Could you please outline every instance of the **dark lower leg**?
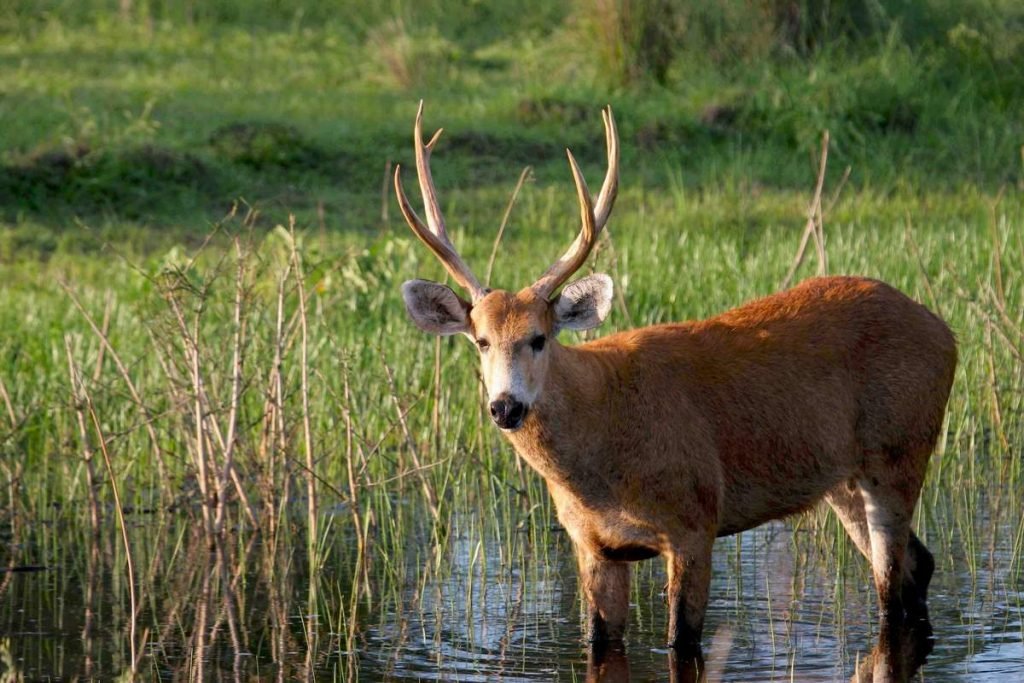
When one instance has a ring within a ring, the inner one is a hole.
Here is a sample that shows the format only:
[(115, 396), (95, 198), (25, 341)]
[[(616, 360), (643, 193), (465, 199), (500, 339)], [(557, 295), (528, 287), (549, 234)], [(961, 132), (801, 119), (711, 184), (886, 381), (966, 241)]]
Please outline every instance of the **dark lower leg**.
[(669, 614), (668, 645), (682, 654), (700, 653), (700, 644), (709, 591), (711, 560), (711, 548), (714, 538), (692, 544), (683, 554), (673, 554), (668, 561), (669, 588), (668, 592)]
[[(916, 544), (914, 550), (908, 550), (912, 538), (910, 522), (918, 488), (913, 486), (913, 496), (907, 487), (912, 483), (898, 478), (894, 473), (886, 472), (884, 479), (881, 475), (862, 478), (858, 484), (864, 503), (870, 538), (872, 568), (878, 595), (883, 638), (887, 632), (898, 634), (904, 623), (904, 595), (908, 584), (914, 585), (913, 571), (926, 572), (927, 557), (920, 553), (922, 564), (920, 568), (910, 564), (918, 551)], [(910, 593), (916, 593), (915, 587)]]
[(590, 643), (600, 644), (622, 640), (628, 619), (629, 565), (625, 563), (604, 561), (584, 551), (578, 551), (578, 558), (582, 590), (587, 604), (587, 614), (586, 637)]
[(909, 572), (915, 583), (918, 592), (922, 600), (926, 599), (928, 589), (935, 567), (934, 559), (931, 553), (915, 534), (911, 532), (907, 548), (908, 552), (907, 561)]
[(588, 655), (587, 672), (586, 683), (619, 683), (629, 680), (629, 663), (624, 644), (619, 642), (598, 645), (590, 648)]
[[(910, 532), (906, 551), (904, 572), (902, 580), (902, 596), (905, 609), (917, 615), (927, 616), (926, 602), (927, 591), (935, 566), (932, 555), (914, 533)], [(866, 517), (863, 497), (854, 482), (844, 482), (829, 492), (826, 499), (843, 524), (846, 530), (860, 552), (872, 563), (872, 555), (869, 528)]]
[(906, 566), (904, 574), (903, 595), (904, 608), (910, 613), (916, 616), (920, 615), (927, 618), (927, 592), (935, 567), (934, 559), (932, 555), (916, 535), (911, 531), (907, 546), (906, 559)]
[(669, 651), (669, 683), (699, 683), (706, 680), (705, 662), (699, 648), (695, 652), (681, 653), (675, 649)]

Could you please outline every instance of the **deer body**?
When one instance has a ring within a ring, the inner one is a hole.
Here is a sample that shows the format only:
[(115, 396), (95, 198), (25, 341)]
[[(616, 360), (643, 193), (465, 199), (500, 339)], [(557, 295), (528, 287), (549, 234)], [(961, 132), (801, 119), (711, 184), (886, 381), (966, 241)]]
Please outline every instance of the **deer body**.
[(804, 510), (824, 499), (833, 507), (856, 545), (872, 564), (884, 626), (901, 624), (905, 610), (922, 612), (934, 560), (909, 527), (929, 459), (939, 435), (956, 364), (956, 345), (948, 327), (928, 310), (883, 282), (855, 277), (817, 278), (702, 321), (658, 325), (622, 332), (576, 346), (562, 346), (556, 339), (561, 329), (588, 329), (601, 323), (611, 307), (611, 280), (602, 274), (583, 278), (553, 293), (583, 263), (611, 209), (617, 185), (618, 152), (610, 110), (605, 115), (610, 169), (595, 204), (570, 154), (584, 228), (570, 250), (535, 284), (517, 293), (480, 287), (447, 240), (426, 162), (436, 137), (423, 146), (418, 115), (416, 133), (420, 182), (432, 227), (424, 226), (408, 204), (396, 169), (396, 188), (408, 223), (473, 297), (467, 302), (443, 285), (414, 279), (402, 286), (407, 309), (419, 327), (436, 334), (464, 333), (478, 345), (493, 418), (521, 457), (545, 479), (560, 519), (575, 545), (588, 612), (590, 640), (598, 642), (622, 638), (628, 617), (629, 562), (662, 556), (668, 564), (669, 641), (676, 648), (698, 648), (708, 595), (713, 540)]
[[(554, 346), (551, 372), (541, 400), (534, 405), (521, 430), (506, 435), (519, 454), (549, 482), (557, 499), (575, 508), (628, 510), (652, 507), (641, 519), (694, 514), (694, 506), (724, 536), (812, 507), (833, 486), (863, 470), (865, 453), (891, 453), (913, 446), (931, 446), (941, 425), (955, 357), (954, 341), (946, 326), (923, 307), (879, 281), (838, 277), (810, 280), (786, 292), (755, 301), (705, 321), (654, 326), (623, 332), (573, 347)], [(660, 552), (665, 548), (639, 525), (635, 540)], [(583, 543), (587, 534), (573, 533)]]

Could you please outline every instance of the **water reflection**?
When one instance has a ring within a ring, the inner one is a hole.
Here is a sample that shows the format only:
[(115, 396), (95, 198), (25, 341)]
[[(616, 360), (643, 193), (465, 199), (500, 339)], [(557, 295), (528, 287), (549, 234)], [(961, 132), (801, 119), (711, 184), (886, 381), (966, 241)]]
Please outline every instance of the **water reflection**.
[[(556, 533), (544, 538), (495, 539), (457, 519), (444, 546), (427, 537), (410, 539), (407, 552), (391, 556), (340, 531), (313, 549), (289, 533), (229, 536), (210, 546), (191, 520), (167, 518), (130, 524), (138, 572), (139, 612), (133, 615), (128, 604), (121, 549), (116, 534), (53, 526), (8, 546), (11, 557), (0, 558), (0, 567), (39, 567), (46, 571), (7, 571), (0, 580), (0, 668), (31, 679), (114, 679), (131, 669), (130, 621), (136, 619), (142, 680), (326, 680), (605, 681), (651, 680), (902, 681), (921, 669), (931, 681), (1017, 679), (1024, 673), (1021, 638), (1024, 591), (1012, 572), (1012, 536), (986, 569), (996, 590), (982, 595), (969, 572), (946, 565), (938, 570), (930, 601), (940, 638), (931, 641), (931, 624), (919, 621), (895, 638), (878, 637), (871, 575), (858, 562), (838, 571), (835, 560), (805, 546), (811, 534), (776, 524), (723, 543), (718, 547), (702, 658), (680, 659), (661, 646), (665, 631), (664, 574), (655, 562), (637, 566), (627, 647), (589, 654), (582, 641), (574, 562), (568, 540)], [(965, 617), (985, 629), (964, 629)]]
[[(931, 623), (925, 619), (909, 624), (898, 632), (880, 635), (870, 654), (858, 661), (851, 683), (903, 683), (911, 679), (924, 663), (934, 644)], [(723, 627), (714, 637), (707, 658), (701, 652), (693, 656), (680, 656), (671, 650), (666, 656), (667, 679), (672, 683), (716, 683), (725, 680), (724, 672), (731, 641), (731, 632)], [(586, 678), (587, 683), (630, 683), (631, 669), (627, 648), (621, 642), (600, 648), (591, 649), (588, 655)]]
[(901, 683), (910, 679), (922, 666), (934, 647), (933, 630), (931, 623), (925, 618), (911, 621), (897, 633), (881, 633), (871, 654), (859, 661), (850, 683)]
[[(627, 683), (631, 680), (629, 658), (623, 645), (616, 645), (597, 652), (592, 651), (588, 659), (586, 683)], [(682, 657), (670, 651), (666, 656), (667, 680), (671, 683), (710, 683), (722, 680), (720, 668), (710, 669), (704, 657), (700, 654)]]

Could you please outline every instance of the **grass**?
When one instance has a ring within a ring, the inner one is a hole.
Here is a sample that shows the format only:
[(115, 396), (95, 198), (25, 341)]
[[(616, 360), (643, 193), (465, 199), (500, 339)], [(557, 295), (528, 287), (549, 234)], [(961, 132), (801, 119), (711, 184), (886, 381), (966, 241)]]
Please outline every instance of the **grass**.
[[(826, 199), (850, 166), (849, 179), (824, 222), (831, 271), (882, 277), (943, 315), (959, 335), (961, 358), (944, 440), (933, 462), (917, 523), (944, 573), (1000, 582), (1020, 574), (1020, 555), (996, 559), (996, 531), (1024, 538), (1020, 507), (1024, 336), (1024, 226), (1020, 45), (1003, 39), (1022, 17), (1011, 3), (1001, 24), (969, 13), (922, 36), (894, 19), (858, 41), (839, 36), (805, 54), (770, 46), (727, 54), (673, 54), (663, 80), (604, 83), (579, 45), (593, 35), (576, 13), (514, 12), (423, 3), (334, 13), (314, 2), (297, 11), (222, 1), (185, 13), (154, 3), (121, 17), (103, 2), (14, 4), (0, 16), (0, 271), (0, 400), (0, 458), (9, 566), (64, 565), (92, 593), (68, 607), (99, 672), (165, 671), (192, 666), (235, 667), (242, 640), (260, 667), (330, 668), (329, 653), (364, 647), (376, 624), (399, 622), (436, 637), (463, 618), (476, 634), (459, 590), (508, 585), (514, 572), (547, 580), (568, 555), (541, 480), (523, 469), (483, 414), (473, 350), (459, 340), (424, 339), (407, 323), (397, 288), (408, 277), (444, 278), (440, 267), (407, 231), (385, 186), (388, 163), (400, 162), (411, 184), (409, 140), (416, 99), (427, 97), (427, 127), (446, 126), (433, 166), (449, 224), (464, 257), (482, 274), (509, 193), (522, 166), (533, 166), (497, 255), (494, 284), (513, 289), (533, 279), (571, 240), (577, 220), (562, 147), (571, 145), (593, 185), (604, 171), (598, 109), (612, 103), (623, 140), (623, 190), (593, 268), (611, 273), (622, 296), (603, 332), (662, 321), (704, 317), (776, 289), (791, 264), (811, 196), (820, 131), (832, 133)], [(801, 520), (795, 555), (846, 575), (860, 570), (834, 519), (821, 513)], [(640, 596), (642, 633), (661, 630), (654, 594)], [(111, 480), (117, 481), (128, 541), (122, 544), (112, 510)], [(399, 632), (370, 643), (397, 656), (412, 636)], [(130, 607), (124, 564), (133, 557), (139, 606)], [(338, 677), (356, 677), (361, 660), (337, 656)], [(23, 604), (11, 599), (1, 613), (13, 625)], [(83, 667), (71, 656), (64, 675)], [(293, 660), (299, 650), (320, 663)]]

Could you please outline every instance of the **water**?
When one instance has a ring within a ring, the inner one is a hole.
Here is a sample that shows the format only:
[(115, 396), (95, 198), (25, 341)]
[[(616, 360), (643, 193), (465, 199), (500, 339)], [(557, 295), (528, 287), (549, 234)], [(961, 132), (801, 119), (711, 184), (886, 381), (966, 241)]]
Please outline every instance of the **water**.
[[(412, 534), (401, 552), (371, 549), (361, 569), (353, 537), (339, 532), (316, 560), (322, 568), (311, 573), (302, 539), (233, 539), (210, 551), (197, 535), (189, 518), (128, 517), (140, 602), (137, 636), (140, 678), (147, 680), (442, 680), (447, 681), (686, 680), (686, 670), (663, 647), (667, 614), (661, 594), (665, 575), (658, 559), (639, 564), (633, 585), (631, 622), (626, 649), (589, 662), (582, 640), (573, 554), (564, 533), (504, 529), (475, 515), (454, 516), (446, 550), (438, 556), (429, 537)], [(866, 562), (842, 549), (842, 539), (824, 543), (820, 526), (806, 520), (773, 524), (718, 542), (704, 642), (706, 680), (794, 681), (870, 680), (871, 651), (877, 644), (875, 597)], [(130, 608), (122, 548), (113, 526), (97, 537), (57, 518), (7, 535), (6, 573), (0, 574), (0, 667), (30, 680), (113, 679), (130, 668)], [(922, 640), (907, 657), (928, 656), (917, 675), (928, 681), (1024, 681), (1024, 574), (1013, 549), (1020, 543), (1020, 519), (964, 519), (932, 509), (928, 517), (929, 544), (939, 562), (929, 600), (935, 640)]]

